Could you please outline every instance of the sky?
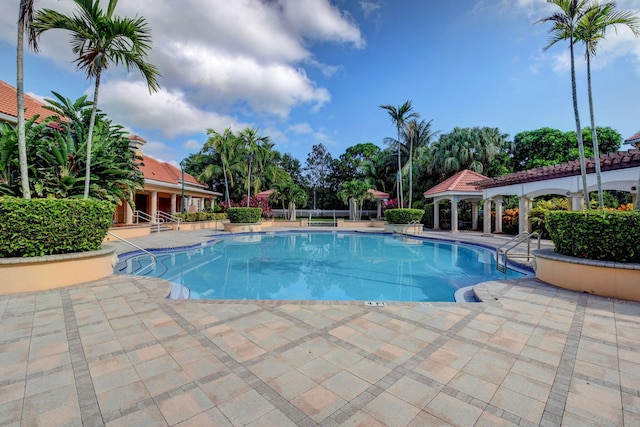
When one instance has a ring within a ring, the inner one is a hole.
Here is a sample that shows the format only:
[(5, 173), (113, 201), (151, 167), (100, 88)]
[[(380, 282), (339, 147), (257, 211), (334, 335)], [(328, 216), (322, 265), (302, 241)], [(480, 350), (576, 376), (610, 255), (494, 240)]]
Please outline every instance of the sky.
[[(159, 69), (161, 90), (151, 95), (138, 71), (112, 66), (102, 76), (98, 106), (115, 122), (147, 140), (143, 153), (175, 164), (203, 147), (209, 129), (221, 132), (228, 127), (237, 132), (247, 127), (259, 129), (259, 136), (269, 136), (276, 150), (293, 155), (304, 164), (313, 145), (322, 143), (335, 158), (351, 146), (369, 141), (384, 148), (384, 138), (396, 136), (395, 126), (381, 104), (399, 106), (409, 99), (421, 119), (432, 120), (432, 128), (445, 134), (457, 127), (496, 127), (513, 138), (518, 132), (550, 127), (565, 131), (576, 130), (572, 105), (568, 43), (558, 43), (545, 52), (550, 25), (535, 22), (557, 11), (544, 0), (177, 0), (121, 0), (115, 11), (116, 16), (143, 16), (150, 26), (153, 43), (148, 60)], [(611, 29), (592, 63), (596, 125), (613, 127), (626, 139), (640, 130), (640, 41), (624, 26), (617, 33)], [(92, 98), (94, 82), (75, 68), (67, 32), (55, 29), (41, 35), (39, 53), (25, 52), (25, 92), (42, 99), (55, 91), (73, 100), (85, 94)], [(15, 87), (16, 77), (15, 61), (18, 1), (0, 1), (0, 78)], [(577, 47), (576, 60), (581, 126), (589, 126), (584, 48)], [(71, 13), (76, 9), (72, 0), (35, 0), (36, 7)], [(617, 0), (618, 8), (640, 12), (640, 0)]]

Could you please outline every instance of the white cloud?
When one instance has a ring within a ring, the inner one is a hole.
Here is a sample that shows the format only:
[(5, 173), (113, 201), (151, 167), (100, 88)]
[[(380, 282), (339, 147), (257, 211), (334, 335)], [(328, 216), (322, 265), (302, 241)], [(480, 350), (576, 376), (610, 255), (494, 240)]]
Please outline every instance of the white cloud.
[[(229, 127), (240, 121), (226, 115), (239, 107), (248, 108), (262, 116), (287, 117), (291, 110), (306, 105), (316, 111), (331, 100), (330, 92), (308, 77), (303, 66), (319, 67), (326, 77), (342, 69), (339, 65), (322, 65), (314, 59), (309, 47), (315, 43), (342, 43), (359, 49), (367, 45), (357, 26), (346, 12), (342, 11), (329, 0), (301, 0), (297, 1), (275, 0), (208, 0), (204, 2), (196, 0), (139, 0), (135, 2), (119, 2), (115, 12), (119, 16), (143, 16), (149, 25), (153, 42), (149, 61), (157, 66), (162, 76), (158, 79), (163, 90), (151, 98), (138, 85), (131, 87), (128, 79), (140, 77), (134, 69), (128, 76), (123, 67), (111, 67), (103, 76), (110, 88), (101, 92), (100, 105), (115, 119), (136, 128), (162, 124), (165, 135), (177, 135), (207, 126)], [(46, 57), (67, 69), (75, 69), (67, 31), (53, 30), (42, 35), (40, 56)], [(15, 24), (18, 2), (2, 1), (0, 5), (0, 38), (15, 44)], [(39, 0), (36, 7), (54, 9), (71, 14), (75, 9), (73, 1)], [(135, 92), (125, 92), (130, 87)]]
[(309, 124), (307, 123), (300, 123), (298, 124), (290, 125), (287, 130), (297, 134), (309, 134), (313, 132), (313, 130)]
[(367, 17), (373, 13), (378, 11), (381, 7), (381, 5), (375, 2), (371, 1), (366, 1), (362, 0), (361, 2), (360, 0), (360, 6), (365, 16), (366, 17)]
[(203, 145), (203, 143), (194, 139), (189, 139), (182, 144), (182, 147), (189, 150), (198, 150), (202, 149)]
[(183, 93), (177, 89), (172, 91), (163, 89), (151, 96), (146, 86), (142, 81), (109, 81), (100, 87), (99, 107), (109, 115), (115, 122), (126, 123), (135, 123), (135, 128), (161, 131), (164, 136), (171, 138), (205, 131), (207, 128), (222, 129), (229, 127), (236, 131), (250, 125), (240, 122), (233, 117), (205, 111), (197, 108), (187, 102)]

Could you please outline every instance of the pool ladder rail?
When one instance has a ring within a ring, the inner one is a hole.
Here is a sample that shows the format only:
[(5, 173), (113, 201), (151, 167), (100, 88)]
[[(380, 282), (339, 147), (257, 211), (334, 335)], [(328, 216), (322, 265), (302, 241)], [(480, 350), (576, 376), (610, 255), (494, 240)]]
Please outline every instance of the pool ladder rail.
[(155, 267), (157, 260), (156, 255), (146, 250), (124, 238), (119, 236), (115, 234), (110, 231), (106, 232), (112, 236), (144, 253), (145, 254), (151, 256), (151, 263), (135, 273), (138, 275), (148, 267)]
[[(496, 249), (496, 269), (501, 272), (506, 274), (508, 266), (508, 262), (510, 258), (523, 258), (529, 261), (533, 258), (531, 251), (531, 238), (537, 238), (537, 248), (540, 249), (541, 239), (540, 234), (536, 232), (530, 233), (525, 231), (520, 233)], [(520, 253), (510, 254), (511, 251), (526, 242), (527, 246), (526, 253)]]

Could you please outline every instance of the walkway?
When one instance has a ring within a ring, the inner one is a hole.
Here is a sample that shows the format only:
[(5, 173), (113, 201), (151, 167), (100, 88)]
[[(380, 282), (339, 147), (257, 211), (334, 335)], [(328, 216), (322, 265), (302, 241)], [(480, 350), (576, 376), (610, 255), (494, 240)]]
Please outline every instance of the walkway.
[[(247, 303), (166, 300), (169, 284), (156, 279), (114, 275), (92, 283), (51, 291), (0, 297), (0, 419), (3, 425), (165, 426), (238, 425), (272, 426), (309, 425), (455, 425), (640, 426), (640, 304), (560, 290), (533, 279), (484, 283), (477, 288), (486, 303), (391, 304), (376, 308), (355, 303), (303, 304), (289, 302)], [(181, 234), (193, 241), (207, 236), (193, 232)], [(163, 234), (148, 239), (175, 239)]]

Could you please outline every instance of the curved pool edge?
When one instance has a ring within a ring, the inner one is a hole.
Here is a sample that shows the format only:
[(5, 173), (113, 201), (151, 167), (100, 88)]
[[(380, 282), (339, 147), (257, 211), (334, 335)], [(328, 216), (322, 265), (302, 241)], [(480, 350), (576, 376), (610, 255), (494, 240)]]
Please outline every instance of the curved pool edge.
[[(379, 236), (399, 236), (395, 233), (382, 230), (326, 230), (320, 229), (306, 230), (296, 229), (294, 230), (261, 230), (261, 231), (211, 235), (213, 239), (195, 244), (173, 247), (149, 248), (144, 250), (153, 253), (159, 253), (177, 251), (186, 251), (205, 247), (217, 243), (221, 240), (254, 235), (279, 235), (302, 234), (355, 234)], [(173, 286), (165, 298), (179, 300), (200, 301), (216, 303), (251, 303), (274, 304), (339, 304), (372, 305), (371, 301), (359, 300), (265, 300), (243, 299), (190, 299), (191, 291), (187, 286), (170, 282)], [(435, 303), (476, 303), (485, 301), (478, 296), (475, 287), (485, 283), (496, 282), (495, 281), (481, 282), (458, 289), (454, 292), (453, 301), (378, 301), (381, 306), (392, 304), (410, 304), (429, 305)], [(427, 241), (433, 241), (473, 247), (492, 251), (496, 249), (491, 245), (465, 241), (459, 239), (417, 235), (406, 235), (405, 238)], [(531, 266), (509, 260), (507, 268), (525, 276), (517, 279), (496, 279), (509, 281), (525, 279), (535, 277), (535, 272)], [(143, 255), (145, 251), (136, 250), (118, 254), (116, 264), (133, 256)], [(114, 274), (129, 274), (127, 273), (117, 273), (114, 266)]]

